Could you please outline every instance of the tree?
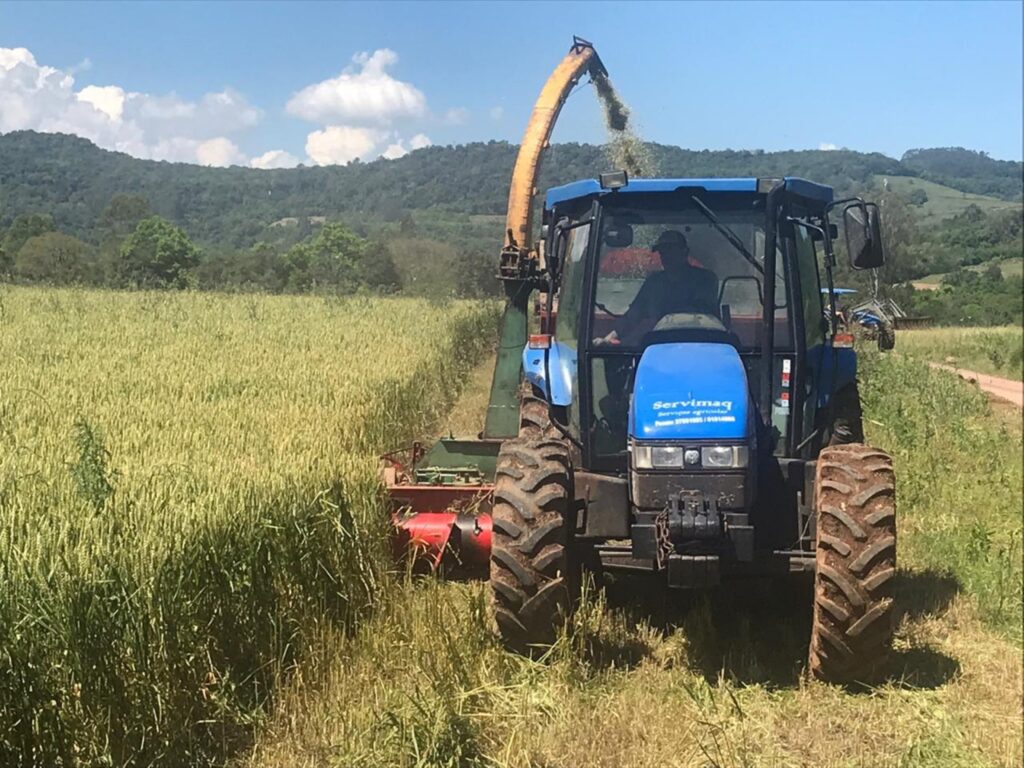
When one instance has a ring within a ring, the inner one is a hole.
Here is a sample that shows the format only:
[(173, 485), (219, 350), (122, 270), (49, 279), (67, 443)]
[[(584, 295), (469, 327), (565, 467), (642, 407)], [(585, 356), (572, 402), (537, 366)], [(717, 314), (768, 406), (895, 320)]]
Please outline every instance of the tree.
[(911, 278), (915, 275), (915, 266), (912, 259), (910, 247), (918, 238), (916, 221), (913, 214), (900, 196), (894, 193), (886, 193), (881, 196), (878, 202), (881, 215), (883, 240), (887, 261), (880, 271), (880, 281), (888, 285), (899, 283)]
[(142, 220), (153, 215), (148, 200), (144, 197), (139, 195), (119, 194), (113, 197), (103, 212), (98, 223), (100, 228), (109, 236), (122, 237), (129, 235)]
[(23, 214), (16, 217), (4, 237), (3, 248), (7, 259), (14, 261), (21, 247), (31, 238), (55, 230), (53, 217), (47, 214)]
[(390, 250), (387, 245), (379, 242), (371, 242), (367, 246), (360, 263), (359, 274), (359, 281), (367, 287), (377, 290), (393, 291), (401, 288), (401, 280)]
[(929, 199), (926, 191), (921, 188), (915, 188), (910, 193), (908, 197), (910, 204), (917, 206), (923, 206)]
[(188, 272), (199, 263), (199, 251), (183, 231), (160, 217), (154, 216), (140, 222), (129, 238), (125, 241), (120, 250), (119, 277), (122, 284), (143, 287), (158, 287), (181, 288), (186, 287)]
[(284, 256), (288, 274), (288, 288), (295, 290), (306, 290), (319, 286), (333, 286), (344, 291), (354, 291), (361, 282), (361, 260), (365, 253), (367, 243), (341, 223), (325, 223), (317, 235), (293, 246)]
[(19, 249), (14, 262), (14, 272), (17, 276), (31, 281), (48, 282), (56, 284), (69, 284), (82, 282), (91, 283), (99, 282), (95, 251), (87, 244), (71, 236), (57, 232), (47, 232), (31, 238)]

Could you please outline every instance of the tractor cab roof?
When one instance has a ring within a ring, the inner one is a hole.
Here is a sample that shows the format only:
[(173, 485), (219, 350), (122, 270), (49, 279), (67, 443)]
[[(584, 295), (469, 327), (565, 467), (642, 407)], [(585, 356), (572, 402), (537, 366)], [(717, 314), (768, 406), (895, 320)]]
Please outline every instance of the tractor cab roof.
[[(545, 199), (545, 210), (549, 210), (562, 203), (586, 198), (639, 193), (670, 193), (682, 189), (702, 188), (709, 193), (736, 192), (766, 192), (779, 180), (775, 179), (741, 178), (674, 178), (654, 179), (638, 178), (629, 180), (626, 185), (613, 189), (603, 188), (598, 179), (585, 179), (549, 189)], [(812, 206), (822, 208), (833, 199), (833, 188), (797, 177), (784, 177), (783, 181), (787, 191), (802, 198)]]

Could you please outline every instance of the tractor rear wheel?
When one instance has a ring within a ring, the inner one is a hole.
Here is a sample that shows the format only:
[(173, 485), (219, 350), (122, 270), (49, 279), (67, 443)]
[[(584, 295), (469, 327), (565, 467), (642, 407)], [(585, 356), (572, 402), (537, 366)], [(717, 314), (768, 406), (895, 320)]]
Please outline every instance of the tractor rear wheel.
[(492, 515), (493, 533), (490, 567), (490, 584), (497, 631), (509, 648), (526, 653), (533, 646), (552, 644), (559, 627), (569, 615), (579, 583), (571, 550), (571, 528), (572, 470), (568, 449), (562, 441), (543, 438), (537, 439), (521, 438), (504, 443), (498, 458)]
[(832, 427), (830, 431), (830, 445), (840, 445), (854, 443), (863, 443), (864, 439), (862, 409), (858, 388), (855, 382), (840, 389), (834, 396)]
[(861, 443), (823, 448), (818, 460), (815, 486), (817, 538), (815, 589), (809, 663), (811, 673), (819, 679), (834, 683), (870, 682), (886, 661), (891, 641), (894, 621), (894, 602), (893, 591), (896, 562), (895, 478), (890, 455)]
[(894, 349), (896, 341), (896, 335), (894, 326), (891, 323), (883, 322), (878, 329), (878, 337), (877, 342), (879, 351), (889, 351)]

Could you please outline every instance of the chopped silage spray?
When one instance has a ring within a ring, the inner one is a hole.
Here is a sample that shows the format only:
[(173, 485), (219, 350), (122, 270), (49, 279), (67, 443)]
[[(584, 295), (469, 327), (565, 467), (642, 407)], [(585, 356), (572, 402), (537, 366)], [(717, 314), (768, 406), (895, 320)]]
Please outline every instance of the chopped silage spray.
[(604, 117), (608, 135), (608, 140), (605, 150), (607, 157), (613, 168), (626, 170), (630, 177), (652, 177), (658, 173), (655, 161), (647, 147), (634, 131), (630, 123), (630, 111), (616, 91), (608, 78), (602, 75), (594, 74), (592, 79), (604, 111)]

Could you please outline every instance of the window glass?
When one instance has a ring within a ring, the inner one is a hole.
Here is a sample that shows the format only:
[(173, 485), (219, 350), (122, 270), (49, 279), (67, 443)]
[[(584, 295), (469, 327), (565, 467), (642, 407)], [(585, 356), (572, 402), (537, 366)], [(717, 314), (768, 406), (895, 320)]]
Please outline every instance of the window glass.
[(802, 309), (807, 350), (822, 343), (824, 339), (823, 322), (825, 318), (815, 247), (809, 230), (800, 226), (794, 226), (794, 234), (797, 268), (800, 276)]
[(568, 231), (564, 257), (562, 276), (557, 309), (556, 336), (559, 341), (575, 348), (577, 343), (578, 325), (583, 289), (584, 262), (591, 224), (585, 224)]
[[(593, 334), (597, 343), (616, 343), (621, 349), (642, 348), (644, 336), (651, 330), (686, 327), (723, 327), (736, 335), (742, 348), (753, 349), (760, 344), (763, 306), (764, 216), (761, 210), (716, 211), (721, 221), (733, 231), (754, 258), (753, 264), (698, 211), (622, 209), (607, 209), (603, 215), (593, 321)], [(776, 345), (781, 348), (791, 347), (785, 274), (780, 257), (776, 274)]]

